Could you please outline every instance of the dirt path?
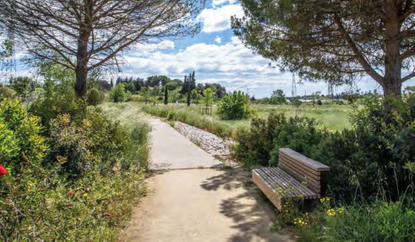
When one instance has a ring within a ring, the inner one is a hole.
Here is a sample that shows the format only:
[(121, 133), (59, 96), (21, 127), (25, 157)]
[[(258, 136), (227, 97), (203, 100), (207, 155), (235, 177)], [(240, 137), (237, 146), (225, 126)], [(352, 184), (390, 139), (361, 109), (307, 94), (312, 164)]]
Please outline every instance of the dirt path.
[[(243, 177), (241, 172), (236, 169), (230, 169), (222, 170), (210, 168), (211, 169), (157, 170), (147, 181), (152, 191), (134, 211), (132, 221), (123, 236), (126, 241), (143, 242), (220, 242), (289, 241), (287, 236), (282, 236), (270, 231), (272, 225), (270, 216), (274, 214), (271, 207), (261, 199), (255, 189), (245, 181), (250, 178)], [(186, 139), (165, 123), (157, 120), (152, 121), (154, 129), (152, 134), (153, 148), (152, 152), (153, 168), (167, 167), (177, 169), (201, 167), (217, 167), (219, 163), (214, 158)]]

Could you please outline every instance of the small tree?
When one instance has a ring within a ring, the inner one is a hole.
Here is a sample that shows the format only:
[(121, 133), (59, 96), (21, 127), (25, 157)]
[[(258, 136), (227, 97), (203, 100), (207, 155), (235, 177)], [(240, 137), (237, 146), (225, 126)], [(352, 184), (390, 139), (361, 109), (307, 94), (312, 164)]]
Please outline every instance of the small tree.
[(275, 91), (273, 91), (273, 92), (270, 99), (270, 103), (273, 104), (277, 105), (278, 104), (285, 104), (286, 102), (286, 98), (284, 93), (283, 90), (279, 89)]
[(206, 108), (211, 107), (213, 106), (214, 102), (214, 93), (212, 89), (210, 88), (208, 88), (204, 90), (204, 96), (202, 100), (202, 101)]
[(111, 100), (116, 103), (126, 101), (127, 95), (127, 94), (125, 91), (125, 87), (123, 83), (119, 83), (110, 91), (110, 95), (109, 95)]
[(105, 97), (104, 93), (96, 88), (94, 87), (89, 89), (88, 88), (87, 97), (87, 101), (89, 105), (91, 105), (96, 106), (100, 104), (104, 101)]
[(246, 119), (250, 117), (252, 113), (248, 96), (241, 92), (236, 92), (236, 91), (231, 94), (224, 96), (220, 102), (219, 103), (218, 109), (218, 113), (221, 118), (221, 119), (228, 120), (233, 120)]
[(199, 101), (200, 97), (200, 96), (197, 90), (195, 89), (194, 88), (191, 92), (191, 98), (193, 102), (193, 103), (197, 105)]

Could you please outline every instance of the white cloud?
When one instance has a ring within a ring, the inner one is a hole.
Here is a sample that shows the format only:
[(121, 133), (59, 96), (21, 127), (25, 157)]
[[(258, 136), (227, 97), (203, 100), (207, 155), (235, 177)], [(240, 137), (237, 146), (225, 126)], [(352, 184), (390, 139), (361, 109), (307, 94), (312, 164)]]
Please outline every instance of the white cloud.
[(220, 38), (222, 37), (217, 36), (214, 40), (217, 44), (221, 44), (222, 39)]
[(212, 2), (212, 6), (214, 7), (226, 4), (228, 3), (233, 4), (237, 1), (235, 0), (213, 0)]
[(153, 52), (160, 50), (174, 49), (175, 47), (175, 45), (173, 41), (167, 40), (165, 40), (158, 43), (142, 44), (137, 44), (132, 47), (132, 49), (133, 51), (141, 56), (147, 56), (151, 54)]
[(218, 8), (208, 9), (203, 10), (198, 17), (198, 20), (203, 23), (203, 27), (202, 32), (209, 33), (221, 31), (226, 30), (231, 28), (231, 16), (241, 17), (244, 15), (242, 7), (240, 4), (232, 4), (230, 5), (226, 5)]

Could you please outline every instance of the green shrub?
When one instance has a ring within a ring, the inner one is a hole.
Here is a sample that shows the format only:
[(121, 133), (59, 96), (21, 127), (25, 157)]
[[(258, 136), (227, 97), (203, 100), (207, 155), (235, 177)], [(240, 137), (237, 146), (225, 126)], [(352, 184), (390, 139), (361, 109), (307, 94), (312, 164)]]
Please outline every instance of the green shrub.
[(41, 68), (42, 73), (45, 78), (45, 83), (43, 86), (43, 91), (38, 91), (30, 105), (29, 111), (35, 115), (41, 117), (43, 126), (49, 127), (49, 121), (61, 114), (68, 114), (79, 119), (84, 118), (86, 103), (76, 96), (74, 89), (75, 81), (75, 76), (74, 72), (59, 65), (48, 65)]
[(90, 88), (87, 93), (87, 101), (89, 105), (97, 106), (103, 102), (105, 98), (105, 94), (101, 91), (96, 88)]
[(236, 92), (236, 91), (231, 94), (224, 96), (218, 105), (218, 108), (217, 112), (221, 119), (226, 120), (233, 120), (246, 119), (252, 116), (253, 111), (250, 106), (250, 102), (249, 99), (243, 92)]
[(235, 139), (236, 144), (233, 148), (233, 154), (235, 158), (242, 162), (245, 166), (261, 165), (265, 166), (272, 165), (276, 166), (278, 163), (278, 152), (279, 148), (289, 147), (299, 152), (308, 154), (312, 152), (314, 148), (326, 135), (326, 131), (321, 131), (316, 128), (318, 124), (315, 120), (305, 117), (292, 117), (288, 118), (282, 113), (279, 114), (271, 113), (267, 120), (259, 119), (252, 119), (250, 130), (242, 130), (238, 131)]
[(128, 95), (125, 90), (125, 87), (123, 83), (120, 83), (111, 89), (111, 90), (109, 94), (110, 99), (114, 102), (116, 103), (121, 102), (127, 101), (128, 97)]
[(13, 77), (15, 78), (11, 78), (10, 83), (11, 81), (11, 86), (14, 91), (16, 91), (17, 96), (18, 96), (24, 100), (25, 100), (29, 93), (33, 92), (38, 85), (35, 81), (28, 77)]
[(16, 92), (12, 89), (1, 84), (0, 85), (0, 99), (8, 98), (9, 99), (14, 98), (16, 96)]
[(42, 129), (39, 118), (28, 114), (19, 101), (15, 100), (10, 100), (4, 99), (0, 104), (0, 128), (2, 129), (2, 133), (0, 143), (2, 144), (1, 151), (1, 162), (3, 162), (14, 171), (20, 172), (27, 163), (35, 166), (40, 164), (46, 151), (45, 138), (39, 135)]
[(405, 168), (405, 164), (415, 161), (415, 130), (414, 125), (415, 115), (411, 111), (414, 107), (411, 102), (399, 100), (391, 100), (395, 108), (391, 111), (388, 107), (390, 104), (376, 98), (370, 98), (365, 101), (365, 105), (361, 109), (356, 109), (351, 119), (354, 127), (352, 130), (346, 130), (332, 134), (320, 144), (315, 151), (307, 155), (328, 165), (332, 168), (331, 175), (327, 177), (330, 189), (334, 196), (348, 200), (352, 200), (357, 195), (369, 198), (374, 195), (386, 193), (387, 197), (393, 200), (398, 199), (414, 181), (413, 177), (409, 175), (409, 171)]
[[(7, 101), (1, 104), (0, 115), (0, 149), (2, 158), (1, 164), (12, 170), (5, 176), (0, 177), (0, 224), (1, 228), (0, 241), (118, 241), (118, 231), (127, 224), (133, 207), (139, 197), (146, 193), (143, 184), (145, 165), (148, 161), (148, 148), (147, 143), (148, 127), (139, 125), (131, 133), (115, 123), (110, 121), (95, 108), (88, 109), (83, 120), (75, 120), (69, 115), (60, 115), (51, 121), (51, 131), (45, 133), (50, 134), (47, 156), (39, 155), (34, 148), (43, 153), (46, 147), (46, 140), (38, 134), (41, 129), (38, 119), (27, 114), (18, 101)], [(27, 159), (21, 159), (22, 149), (27, 153)], [(34, 162), (37, 156), (41, 160), (41, 164)], [(20, 169), (16, 169), (15, 164), (20, 164)]]

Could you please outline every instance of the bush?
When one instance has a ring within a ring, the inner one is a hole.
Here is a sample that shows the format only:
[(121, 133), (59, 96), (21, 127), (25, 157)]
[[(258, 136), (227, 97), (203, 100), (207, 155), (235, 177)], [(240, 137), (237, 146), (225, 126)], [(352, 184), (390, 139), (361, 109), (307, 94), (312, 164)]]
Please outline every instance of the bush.
[(11, 86), (18, 96), (24, 100), (25, 100), (29, 93), (33, 92), (38, 85), (35, 81), (28, 77), (13, 77), (15, 78), (11, 78)]
[(87, 93), (87, 101), (89, 105), (97, 106), (103, 102), (105, 98), (105, 94), (101, 91), (100, 91), (96, 88), (90, 88)]
[[(143, 186), (144, 171), (148, 157), (147, 136), (149, 127), (139, 125), (131, 132), (125, 130), (117, 124), (110, 121), (95, 108), (88, 109), (83, 119), (74, 119), (69, 115), (60, 115), (51, 121), (51, 130), (45, 133), (51, 135), (46, 139), (40, 136), (38, 132), (42, 129), (38, 118), (31, 116), (24, 110), (19, 101), (6, 101), (0, 105), (0, 140), (1, 162), (9, 171), (7, 175), (0, 177), (0, 223), (1, 227), (0, 240), (17, 241), (118, 241), (118, 231), (126, 225), (136, 200), (146, 192)], [(45, 149), (47, 154), (43, 156)]]
[(271, 165), (276, 166), (278, 163), (278, 148), (289, 147), (301, 153), (311, 153), (314, 148), (323, 138), (327, 132), (320, 131), (315, 127), (319, 124), (313, 119), (302, 117), (292, 117), (288, 118), (283, 114), (271, 113), (267, 120), (257, 119), (252, 119), (250, 130), (240, 130), (235, 137), (236, 144), (233, 148), (233, 156), (247, 166), (260, 165), (266, 166)]
[(249, 99), (244, 93), (235, 91), (234, 93), (227, 95), (224, 97), (222, 99), (219, 103), (217, 112), (221, 119), (226, 120), (233, 120), (246, 119), (253, 115), (253, 111), (250, 106), (250, 102)]
[(0, 99), (8, 98), (9, 99), (14, 98), (16, 96), (16, 92), (12, 89), (1, 84), (0, 85)]
[(38, 91), (30, 105), (29, 111), (35, 115), (41, 117), (43, 125), (47, 128), (51, 119), (55, 118), (61, 114), (68, 114), (79, 119), (84, 119), (86, 103), (77, 97), (74, 90), (75, 80), (75, 76), (74, 72), (59, 65), (50, 65), (40, 68), (45, 78), (45, 83), (43, 87), (43, 91)]
[(39, 165), (43, 158), (46, 150), (45, 139), (39, 135), (42, 129), (39, 118), (28, 114), (19, 101), (14, 101), (6, 99), (0, 103), (0, 128), (2, 131), (0, 142), (1, 146), (1, 162), (6, 164), (8, 168), (12, 169), (15, 172), (21, 172), (26, 163), (36, 166)]
[(119, 83), (110, 91), (109, 96), (112, 101), (116, 103), (121, 102), (127, 101), (128, 97), (128, 95), (125, 91), (125, 87), (123, 83)]

